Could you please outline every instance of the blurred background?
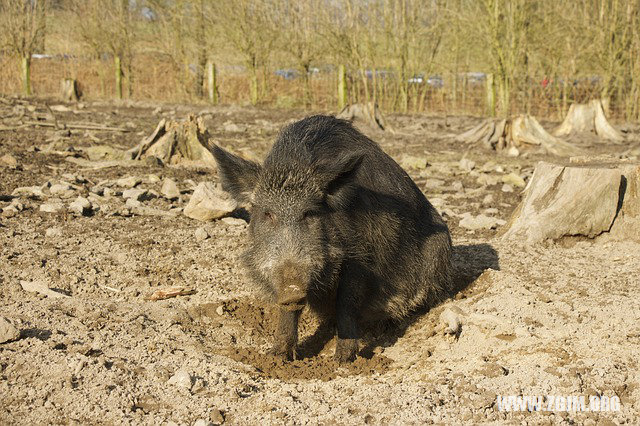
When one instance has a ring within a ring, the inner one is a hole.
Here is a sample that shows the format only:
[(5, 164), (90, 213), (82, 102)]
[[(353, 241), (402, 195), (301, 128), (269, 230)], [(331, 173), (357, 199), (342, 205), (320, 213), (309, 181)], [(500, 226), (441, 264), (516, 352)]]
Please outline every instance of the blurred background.
[(607, 99), (608, 115), (616, 120), (640, 121), (640, 0), (126, 0), (0, 0), (0, 95), (60, 96), (62, 79), (74, 79), (84, 99), (127, 99), (169, 102), (249, 104), (280, 108), (335, 110), (350, 103), (375, 101), (384, 112), (490, 115), (501, 116), (524, 112), (552, 119), (562, 119), (571, 103), (596, 98)]

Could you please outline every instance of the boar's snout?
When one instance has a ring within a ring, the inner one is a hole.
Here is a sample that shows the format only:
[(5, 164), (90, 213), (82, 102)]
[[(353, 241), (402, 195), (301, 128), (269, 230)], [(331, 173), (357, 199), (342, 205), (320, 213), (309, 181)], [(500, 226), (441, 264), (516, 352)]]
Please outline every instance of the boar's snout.
[(306, 296), (306, 291), (308, 287), (308, 275), (305, 270), (304, 266), (292, 261), (285, 261), (280, 267), (276, 268), (276, 283), (277, 303), (282, 306), (291, 310), (298, 310), (304, 307)]

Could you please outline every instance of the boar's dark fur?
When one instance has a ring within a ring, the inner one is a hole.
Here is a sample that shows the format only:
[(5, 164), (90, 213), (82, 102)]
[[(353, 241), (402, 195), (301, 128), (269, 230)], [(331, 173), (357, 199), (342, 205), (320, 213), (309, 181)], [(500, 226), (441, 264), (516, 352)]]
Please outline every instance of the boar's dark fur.
[(251, 216), (249, 231), (250, 246), (244, 256), (244, 262), (252, 278), (281, 308), (274, 352), (289, 358), (295, 355), (299, 314), (304, 305), (324, 317), (335, 318), (338, 338), (335, 357), (340, 361), (353, 360), (357, 353), (361, 323), (384, 318), (401, 319), (419, 307), (435, 305), (446, 297), (451, 289), (451, 240), (446, 224), (404, 170), (374, 142), (359, 132), (349, 122), (329, 116), (316, 115), (285, 126), (262, 165), (244, 160), (214, 145), (212, 151), (218, 164), (223, 187), (238, 201), (247, 205)]

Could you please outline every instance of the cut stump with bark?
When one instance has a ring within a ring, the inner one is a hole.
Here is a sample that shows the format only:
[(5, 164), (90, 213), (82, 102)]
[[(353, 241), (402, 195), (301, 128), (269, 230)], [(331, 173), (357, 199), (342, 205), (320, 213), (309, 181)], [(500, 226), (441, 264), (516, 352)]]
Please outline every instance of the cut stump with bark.
[(66, 78), (61, 80), (61, 96), (64, 101), (78, 101), (81, 96), (78, 86), (77, 81), (74, 79)]
[(474, 144), (480, 143), (488, 149), (505, 152), (516, 157), (522, 149), (534, 147), (542, 148), (545, 152), (561, 156), (577, 155), (581, 150), (574, 145), (551, 135), (543, 128), (535, 118), (529, 115), (520, 115), (507, 119), (488, 119), (468, 131), (457, 136), (456, 141)]
[(594, 133), (601, 138), (621, 143), (624, 139), (623, 135), (619, 132), (610, 124), (606, 118), (602, 101), (600, 100), (593, 100), (586, 104), (572, 104), (562, 124), (554, 130), (553, 134), (560, 137), (583, 133)]
[(134, 160), (140, 160), (151, 156), (159, 158), (164, 164), (194, 163), (212, 167), (217, 167), (209, 148), (209, 133), (201, 117), (189, 116), (185, 121), (174, 121), (162, 119), (152, 134), (143, 140), (135, 147), (127, 151), (128, 156)]
[(388, 131), (393, 133), (393, 129), (388, 124), (385, 118), (379, 109), (377, 104), (373, 102), (368, 102), (364, 104), (360, 103), (345, 106), (336, 116), (338, 118), (348, 120), (356, 126), (364, 126), (369, 129), (373, 130)]
[(519, 240), (529, 243), (534, 243), (546, 240), (557, 240), (567, 237), (578, 237), (593, 238), (605, 235), (616, 240), (629, 240), (640, 241), (640, 163), (625, 162), (579, 157), (573, 157), (568, 164), (556, 164), (545, 162), (539, 162), (529, 183), (524, 192), (523, 200), (514, 212), (509, 222), (506, 226), (502, 238)]

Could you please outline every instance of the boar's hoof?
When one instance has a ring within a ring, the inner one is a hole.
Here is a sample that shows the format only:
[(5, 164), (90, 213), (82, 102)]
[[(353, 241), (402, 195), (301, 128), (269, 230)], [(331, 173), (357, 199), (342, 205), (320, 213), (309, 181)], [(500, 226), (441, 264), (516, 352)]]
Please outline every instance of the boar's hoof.
[(335, 352), (334, 359), (340, 363), (344, 363), (354, 361), (358, 352), (359, 348), (358, 343), (358, 339), (338, 339)]

